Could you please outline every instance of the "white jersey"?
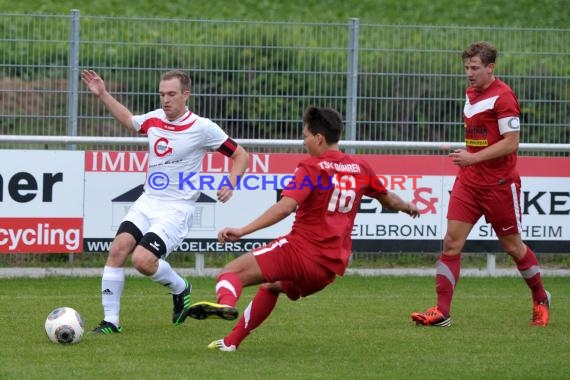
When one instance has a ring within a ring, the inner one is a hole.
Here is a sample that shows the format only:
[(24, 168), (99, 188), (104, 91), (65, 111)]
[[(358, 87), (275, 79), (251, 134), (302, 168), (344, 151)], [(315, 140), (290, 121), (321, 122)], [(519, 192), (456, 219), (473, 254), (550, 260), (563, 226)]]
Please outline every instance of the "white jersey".
[(175, 200), (197, 200), (200, 194), (199, 181), (199, 173), (201, 169), (203, 157), (207, 151), (217, 150), (228, 139), (228, 135), (215, 123), (209, 119), (198, 116), (188, 110), (179, 118), (170, 122), (161, 108), (142, 115), (133, 116), (132, 122), (133, 128), (140, 133), (148, 135), (149, 145), (149, 152), (147, 176), (144, 186), (144, 191), (153, 197), (162, 199)]

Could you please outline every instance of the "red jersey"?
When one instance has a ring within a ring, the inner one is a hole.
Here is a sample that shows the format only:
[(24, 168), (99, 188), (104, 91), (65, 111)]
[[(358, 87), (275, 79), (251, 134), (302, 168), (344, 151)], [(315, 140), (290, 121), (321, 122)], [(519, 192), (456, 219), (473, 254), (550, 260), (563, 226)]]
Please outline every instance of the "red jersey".
[[(509, 86), (500, 80), (496, 78), (487, 89), (479, 91), (469, 86), (466, 91), (466, 100), (463, 113), (464, 121), (466, 147), (468, 152), (476, 152), (496, 143), (503, 138), (502, 134), (509, 132), (516, 132), (520, 130), (519, 120), (520, 110), (517, 97)], [(487, 187), (500, 185), (519, 176), (516, 168), (517, 152), (515, 151), (508, 155), (485, 161), (469, 166), (460, 168), (458, 177), (461, 181), (473, 186)]]
[(313, 261), (329, 268), (339, 275), (344, 274), (352, 249), (351, 235), (356, 215), (363, 195), (374, 197), (388, 192), (368, 163), (359, 157), (346, 154), (339, 151), (328, 151), (320, 156), (307, 158), (298, 164), (292, 180), (283, 191), (282, 195), (295, 199), (299, 205), (291, 231), (287, 236), (288, 240), (302, 245), (304, 253)]

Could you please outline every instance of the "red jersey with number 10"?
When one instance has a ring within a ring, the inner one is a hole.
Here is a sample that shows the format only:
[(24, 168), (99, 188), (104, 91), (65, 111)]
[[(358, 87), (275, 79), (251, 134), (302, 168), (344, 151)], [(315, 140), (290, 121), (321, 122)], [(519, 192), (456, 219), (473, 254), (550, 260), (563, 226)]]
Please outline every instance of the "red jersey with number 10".
[(363, 195), (374, 197), (387, 193), (384, 185), (368, 163), (359, 157), (346, 154), (339, 151), (328, 151), (317, 157), (309, 157), (298, 164), (293, 178), (285, 188), (282, 195), (295, 199), (299, 205), (291, 232), (286, 236), (287, 240), (301, 247), (309, 259), (330, 269), (339, 275), (344, 274), (352, 249), (351, 235), (355, 218)]
[[(499, 79), (495, 79), (484, 91), (477, 91), (472, 87), (468, 87), (466, 93), (466, 100), (463, 113), (464, 121), (466, 147), (468, 152), (476, 152), (496, 143), (503, 139), (502, 133), (509, 132), (516, 132), (520, 131), (519, 120), (520, 110), (517, 98), (511, 88)], [(459, 180), (472, 186), (485, 187), (498, 186), (519, 176), (516, 168), (517, 152), (515, 151), (507, 155), (468, 166), (460, 168), (458, 176)], [(506, 126), (501, 132), (498, 121), (503, 119)]]

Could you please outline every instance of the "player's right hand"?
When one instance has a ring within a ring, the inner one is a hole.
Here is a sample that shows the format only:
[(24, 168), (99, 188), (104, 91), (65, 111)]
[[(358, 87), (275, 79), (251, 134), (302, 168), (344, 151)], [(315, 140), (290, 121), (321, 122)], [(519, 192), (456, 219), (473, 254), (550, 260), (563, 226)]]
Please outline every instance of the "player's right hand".
[(228, 241), (236, 241), (240, 239), (243, 235), (240, 228), (235, 228), (227, 227), (218, 232), (218, 240), (219, 242), (224, 243)]

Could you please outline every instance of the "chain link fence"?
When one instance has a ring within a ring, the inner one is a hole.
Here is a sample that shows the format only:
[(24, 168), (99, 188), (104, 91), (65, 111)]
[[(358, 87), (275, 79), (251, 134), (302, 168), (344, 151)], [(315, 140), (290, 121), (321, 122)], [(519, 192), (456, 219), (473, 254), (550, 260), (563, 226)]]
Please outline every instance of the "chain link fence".
[[(300, 139), (302, 111), (310, 104), (337, 108), (345, 115), (348, 140), (373, 141), (462, 141), (462, 109), (466, 83), (460, 54), (469, 43), (480, 40), (492, 41), (500, 50), (495, 73), (512, 86), (518, 95), (522, 110), (522, 143), (570, 143), (570, 30), (440, 26), (387, 25), (361, 24), (357, 18), (342, 23), (261, 22), (105, 17), (82, 15), (75, 10), (65, 15), (0, 14), (0, 115), (0, 135), (135, 136), (119, 126), (79, 81), (80, 71), (87, 68), (96, 70), (104, 77), (109, 91), (135, 113), (143, 113), (160, 106), (157, 91), (159, 76), (168, 69), (184, 69), (193, 79), (190, 108), (196, 113), (214, 120), (236, 139)], [(146, 147), (102, 144), (89, 144), (78, 148), (101, 149), (142, 149)], [(62, 144), (43, 144), (46, 149), (67, 148)], [(4, 142), (0, 146), (8, 148), (23, 146)], [(367, 153), (371, 149), (361, 148), (358, 152)]]

